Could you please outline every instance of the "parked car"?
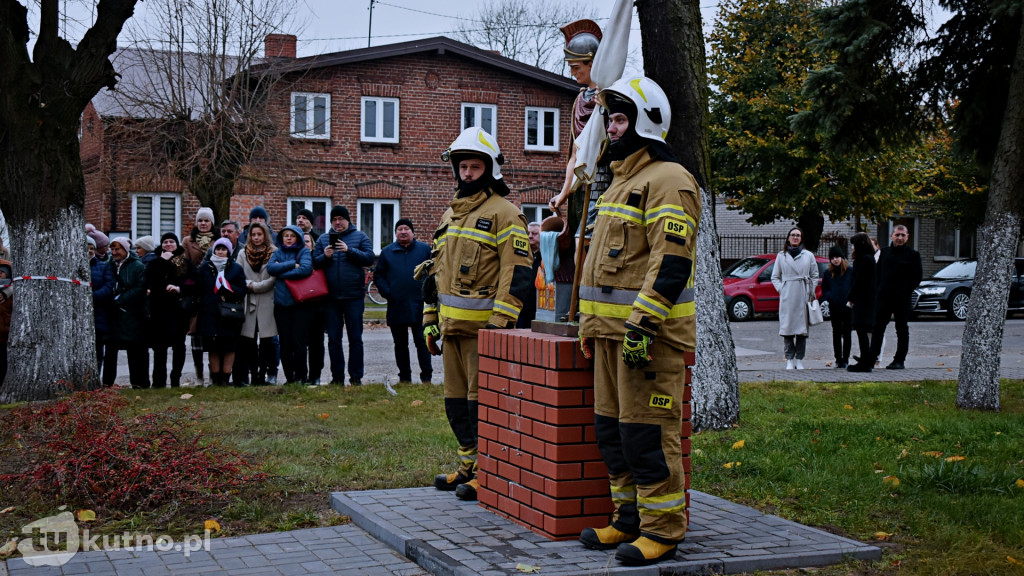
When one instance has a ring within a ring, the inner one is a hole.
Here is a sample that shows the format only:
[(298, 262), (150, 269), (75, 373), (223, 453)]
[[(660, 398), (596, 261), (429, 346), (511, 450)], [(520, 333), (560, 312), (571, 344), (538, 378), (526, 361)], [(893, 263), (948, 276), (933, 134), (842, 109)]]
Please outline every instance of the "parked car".
[[(911, 296), (912, 315), (927, 314), (945, 314), (952, 319), (964, 320), (967, 316), (967, 311), (976, 272), (977, 259), (955, 261), (940, 270), (930, 278), (921, 283)], [(1024, 277), (1024, 258), (1015, 258), (1008, 301), (1008, 313), (1024, 310), (1024, 288), (1022, 288), (1022, 277)]]
[[(757, 314), (777, 314), (779, 306), (779, 295), (771, 282), (771, 278), (777, 254), (762, 254), (743, 259), (728, 267), (723, 273), (723, 277), (726, 307), (731, 320), (736, 321), (750, 320)], [(820, 278), (827, 274), (829, 263), (826, 257), (816, 257)], [(828, 302), (821, 302), (824, 318), (829, 319)], [(821, 295), (820, 281), (814, 292), (819, 299)]]

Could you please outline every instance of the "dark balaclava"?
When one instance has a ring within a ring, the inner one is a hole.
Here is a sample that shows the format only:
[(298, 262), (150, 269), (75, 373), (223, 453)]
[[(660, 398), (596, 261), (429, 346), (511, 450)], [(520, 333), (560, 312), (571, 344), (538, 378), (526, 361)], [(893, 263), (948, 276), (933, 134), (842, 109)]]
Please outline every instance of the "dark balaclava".
[(622, 160), (649, 143), (638, 135), (635, 128), (637, 119), (637, 108), (630, 100), (620, 97), (614, 93), (610, 93), (605, 99), (605, 105), (608, 110), (609, 114), (622, 113), (629, 119), (629, 127), (626, 134), (619, 139), (610, 143), (605, 156), (609, 161)]
[[(494, 183), (492, 160), (488, 155), (484, 154), (462, 151), (456, 151), (451, 153), (451, 161), (458, 184), (458, 198), (471, 196), (490, 186)], [(471, 158), (477, 158), (484, 161), (485, 167), (483, 175), (478, 179), (470, 183), (463, 182), (459, 171), (459, 163), (463, 160)]]

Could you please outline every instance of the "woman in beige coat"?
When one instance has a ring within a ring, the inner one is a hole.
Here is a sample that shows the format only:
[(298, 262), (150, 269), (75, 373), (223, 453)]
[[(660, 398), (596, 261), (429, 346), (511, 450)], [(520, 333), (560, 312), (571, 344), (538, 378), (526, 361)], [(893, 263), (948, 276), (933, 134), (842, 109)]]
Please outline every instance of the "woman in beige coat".
[(244, 251), (240, 253), (237, 261), (241, 265), (246, 277), (246, 313), (241, 332), (240, 351), (245, 357), (244, 365), (249, 367), (251, 384), (258, 386), (275, 383), (277, 370), (276, 361), (276, 353), (273, 339), (278, 333), (274, 315), (274, 289), (277, 279), (267, 271), (267, 264), (276, 248), (273, 243), (270, 228), (265, 224), (259, 221), (251, 223)]

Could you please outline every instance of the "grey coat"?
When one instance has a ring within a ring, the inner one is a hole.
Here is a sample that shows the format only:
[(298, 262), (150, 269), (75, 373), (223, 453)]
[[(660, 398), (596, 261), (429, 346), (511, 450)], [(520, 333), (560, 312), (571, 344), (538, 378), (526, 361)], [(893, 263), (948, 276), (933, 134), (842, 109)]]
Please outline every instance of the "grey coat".
[(252, 285), (251, 292), (247, 287), (246, 304), (246, 316), (242, 326), (241, 336), (248, 338), (254, 338), (256, 333), (256, 327), (259, 326), (259, 338), (268, 338), (278, 335), (274, 313), (274, 291), (277, 278), (271, 275), (266, 264), (257, 273), (253, 269), (242, 251), (236, 261), (240, 264), (245, 274), (247, 286), (251, 281)]
[(808, 318), (807, 303), (814, 298), (814, 293), (820, 277), (814, 254), (803, 249), (795, 259), (784, 251), (778, 254), (772, 274), (772, 283), (779, 294), (779, 334), (783, 336), (806, 336), (808, 332)]

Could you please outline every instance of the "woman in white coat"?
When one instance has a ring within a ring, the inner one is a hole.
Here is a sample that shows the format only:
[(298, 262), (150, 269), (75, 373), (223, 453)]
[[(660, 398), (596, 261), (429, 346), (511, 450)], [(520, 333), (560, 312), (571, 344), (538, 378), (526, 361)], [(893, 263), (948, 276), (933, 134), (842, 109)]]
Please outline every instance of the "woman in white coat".
[(250, 225), (248, 238), (243, 252), (239, 254), (237, 260), (241, 265), (246, 277), (246, 315), (242, 326), (240, 348), (246, 359), (245, 365), (250, 369), (249, 379), (254, 386), (276, 383), (276, 351), (272, 338), (278, 334), (274, 313), (274, 292), (277, 279), (268, 272), (267, 265), (275, 249), (271, 231), (267, 225), (256, 220)]
[(805, 354), (809, 322), (807, 304), (812, 299), (820, 276), (814, 254), (804, 249), (802, 230), (796, 226), (788, 232), (785, 249), (778, 254), (771, 277), (772, 283), (779, 294), (779, 314), (780, 334), (784, 339), (784, 350), (788, 369), (804, 369), (802, 361)]

